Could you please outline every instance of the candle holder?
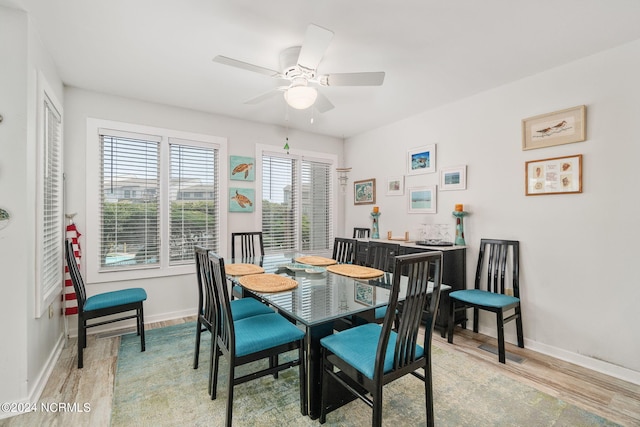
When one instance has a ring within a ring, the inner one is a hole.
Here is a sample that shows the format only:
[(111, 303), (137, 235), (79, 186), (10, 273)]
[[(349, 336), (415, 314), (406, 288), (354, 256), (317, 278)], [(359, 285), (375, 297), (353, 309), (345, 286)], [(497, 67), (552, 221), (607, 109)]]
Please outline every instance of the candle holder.
[(466, 245), (464, 238), (464, 229), (463, 218), (469, 214), (465, 211), (455, 211), (451, 213), (456, 217), (455, 240), (455, 245), (458, 245), (462, 246)]
[(373, 219), (372, 236), (370, 236), (374, 239), (378, 239), (380, 237), (379, 234), (379, 226), (378, 219), (381, 214), (380, 212), (371, 212), (371, 215)]

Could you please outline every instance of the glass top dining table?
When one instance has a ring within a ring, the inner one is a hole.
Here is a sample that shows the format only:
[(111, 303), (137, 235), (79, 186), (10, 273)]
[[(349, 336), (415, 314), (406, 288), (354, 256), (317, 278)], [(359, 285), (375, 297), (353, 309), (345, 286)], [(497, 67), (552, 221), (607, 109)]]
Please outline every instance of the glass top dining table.
[[(303, 254), (295, 253), (282, 253), (280, 254), (271, 254), (260, 257), (231, 260), (232, 263), (248, 263), (262, 266), (266, 272), (286, 276), (296, 281), (299, 285), (292, 290), (274, 293), (264, 293), (245, 290), (245, 292), (251, 292), (286, 315), (306, 326), (315, 326), (368, 311), (388, 304), (393, 274), (387, 273), (375, 279), (356, 279), (327, 271), (325, 267), (306, 266), (294, 261)], [(400, 299), (404, 296), (406, 289), (401, 280)], [(237, 277), (230, 277), (232, 284), (241, 286)]]

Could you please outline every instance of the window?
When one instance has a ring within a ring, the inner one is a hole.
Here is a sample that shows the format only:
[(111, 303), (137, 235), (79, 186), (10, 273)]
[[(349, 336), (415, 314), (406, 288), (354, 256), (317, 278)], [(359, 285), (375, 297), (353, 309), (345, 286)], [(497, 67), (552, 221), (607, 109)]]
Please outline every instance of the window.
[(260, 150), (261, 156), (262, 190), (262, 228), (264, 240), (265, 252), (298, 251), (311, 253), (329, 251), (333, 243), (334, 230), (333, 211), (335, 205), (334, 200), (332, 180), (335, 161), (332, 157), (314, 153), (313, 156), (278, 153)]
[(36, 316), (40, 317), (62, 289), (63, 277), (63, 255), (61, 242), (63, 242), (63, 189), (62, 156), (62, 110), (45, 80), (41, 75), (39, 79), (40, 91), (38, 118), (40, 132), (38, 140), (38, 203), (37, 258), (38, 262), (36, 296)]
[[(88, 133), (97, 132), (96, 156), (100, 161), (99, 174), (87, 167), (87, 226), (100, 232), (87, 234), (87, 282), (119, 280), (164, 275), (193, 273), (194, 245), (200, 245), (216, 251), (225, 246), (220, 240), (220, 214), (225, 211), (220, 205), (220, 174), (219, 159), (226, 143), (224, 139), (160, 129), (89, 119)], [(99, 188), (98, 197), (90, 195), (92, 179)], [(88, 148), (88, 162), (93, 155)], [(95, 199), (96, 209), (91, 208)]]

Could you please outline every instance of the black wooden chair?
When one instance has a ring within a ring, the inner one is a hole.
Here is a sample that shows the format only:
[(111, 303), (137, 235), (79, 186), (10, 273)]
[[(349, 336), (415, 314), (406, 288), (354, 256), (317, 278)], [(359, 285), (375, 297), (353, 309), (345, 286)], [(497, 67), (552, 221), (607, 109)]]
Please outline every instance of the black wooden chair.
[(340, 263), (348, 264), (352, 264), (354, 261), (356, 240), (347, 238), (340, 238), (336, 237), (334, 240), (333, 251), (332, 258)]
[[(202, 247), (196, 246), (194, 250), (195, 251), (196, 273), (198, 289), (198, 309), (196, 327), (196, 337), (193, 368), (198, 369), (201, 335), (201, 333), (207, 331), (212, 332), (215, 306), (213, 295), (211, 294), (214, 290), (209, 259), (209, 250)], [(231, 311), (234, 320), (239, 320), (256, 315), (275, 313), (272, 309), (254, 298), (243, 298), (231, 301)]]
[[(272, 375), (294, 366), (299, 366), (300, 408), (302, 415), (307, 414), (304, 344), (305, 333), (279, 314), (275, 313), (252, 316), (241, 320), (234, 320), (227, 286), (223, 258), (211, 252), (209, 256), (214, 287), (213, 297), (216, 298), (214, 323), (218, 332), (212, 341), (214, 344), (212, 350), (213, 359), (210, 372), (211, 398), (215, 400), (217, 392), (217, 374), (219, 362), (219, 350), (228, 360), (228, 385), (226, 419), (226, 426), (232, 426), (234, 386), (263, 376)], [(269, 366), (236, 378), (235, 368), (259, 360), (269, 360)], [(278, 359), (279, 354), (298, 349), (298, 358), (280, 363)]]
[[(454, 321), (456, 312), (464, 311), (468, 308), (473, 308), (473, 331), (477, 334), (479, 323), (479, 310), (485, 310), (495, 314), (497, 321), (497, 336), (499, 361), (505, 364), (506, 358), (504, 336), (504, 324), (513, 320), (516, 320), (516, 328), (518, 347), (524, 348), (523, 331), (519, 287), (519, 242), (510, 240), (481, 239), (474, 289), (454, 291), (449, 294), (450, 300), (448, 328), (448, 342), (453, 344)], [(507, 287), (506, 279), (508, 275), (511, 280), (511, 288)], [(512, 289), (514, 295), (507, 295), (507, 289)], [(514, 310), (511, 314), (505, 317), (506, 313)]]
[(371, 232), (370, 228), (364, 228), (354, 227), (353, 232), (353, 238), (369, 238), (370, 236), (370, 232)]
[[(244, 258), (253, 261), (254, 259), (264, 257), (264, 251), (263, 234), (260, 230), (259, 232), (237, 232), (231, 234), (231, 255), (235, 262), (241, 262)], [(232, 288), (231, 299), (244, 297), (243, 288), (237, 285)]]
[[(71, 241), (66, 239), (65, 250), (66, 262), (77, 298), (78, 312), (78, 368), (83, 368), (83, 352), (86, 347), (86, 330), (89, 328), (129, 319), (136, 319), (136, 328), (141, 340), (141, 351), (145, 351), (144, 319), (143, 314), (143, 302), (148, 298), (145, 290), (141, 288), (132, 288), (103, 293), (87, 297), (84, 282), (81, 276), (75, 257)], [(116, 315), (123, 315), (106, 321), (88, 323), (89, 320), (107, 316)]]
[(264, 255), (263, 233), (261, 232), (239, 232), (231, 234), (231, 247), (232, 257), (235, 259), (240, 259), (260, 257)]
[[(329, 406), (330, 379), (337, 381), (373, 408), (372, 426), (382, 426), (383, 386), (407, 374), (412, 374), (425, 382), (426, 423), (430, 426), (434, 426), (434, 417), (432, 387), (431, 346), (433, 329), (438, 307), (441, 279), (442, 252), (429, 252), (405, 255), (395, 258), (395, 272), (407, 272), (407, 277), (402, 278), (400, 274), (394, 274), (387, 314), (382, 325), (370, 323), (347, 329), (321, 339), (322, 366), (322, 398), (320, 422), (325, 424), (327, 415), (333, 408)], [(391, 330), (396, 317), (391, 314), (397, 309), (400, 287), (402, 279), (407, 280), (407, 291), (397, 330)], [(425, 320), (424, 339), (421, 346), (418, 338), (421, 322)], [(416, 424), (415, 414), (407, 414), (411, 424)], [(414, 371), (424, 368), (424, 375)]]
[(392, 273), (394, 272), (395, 258), (400, 252), (400, 244), (372, 241), (370, 241), (368, 247), (366, 266), (378, 269), (387, 272)]

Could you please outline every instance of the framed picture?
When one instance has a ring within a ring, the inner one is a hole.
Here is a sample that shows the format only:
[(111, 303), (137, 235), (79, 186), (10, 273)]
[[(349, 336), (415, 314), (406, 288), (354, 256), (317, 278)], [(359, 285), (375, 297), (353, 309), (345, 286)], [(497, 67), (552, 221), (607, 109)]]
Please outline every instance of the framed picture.
[(440, 169), (440, 191), (457, 190), (466, 190), (466, 165), (465, 165), (451, 167)]
[(387, 178), (387, 184), (386, 195), (391, 196), (404, 195), (404, 176), (393, 176)]
[(354, 298), (355, 302), (368, 306), (373, 306), (375, 302), (375, 287), (376, 286), (356, 281), (354, 288)]
[(436, 144), (414, 148), (408, 151), (407, 156), (407, 175), (414, 175), (428, 173), (432, 173), (436, 171)]
[(577, 142), (585, 141), (586, 137), (586, 107), (582, 105), (571, 108), (528, 118), (522, 120), (522, 150), (528, 150)]
[(229, 207), (229, 212), (254, 212), (255, 193), (255, 189), (245, 188), (229, 188), (229, 199), (228, 203)]
[(230, 180), (247, 181), (255, 181), (255, 170), (254, 172), (255, 159), (251, 157), (235, 156), (231, 155), (230, 158)]
[(559, 194), (582, 193), (582, 154), (570, 156), (553, 158), (531, 161), (525, 162), (525, 194), (528, 196), (538, 195)]
[(375, 204), (375, 199), (376, 185), (375, 178), (364, 180), (354, 182), (354, 205), (369, 204)]
[(408, 204), (409, 202), (408, 211), (410, 213), (437, 213), (436, 196), (436, 186), (426, 186), (424, 187), (408, 188)]

